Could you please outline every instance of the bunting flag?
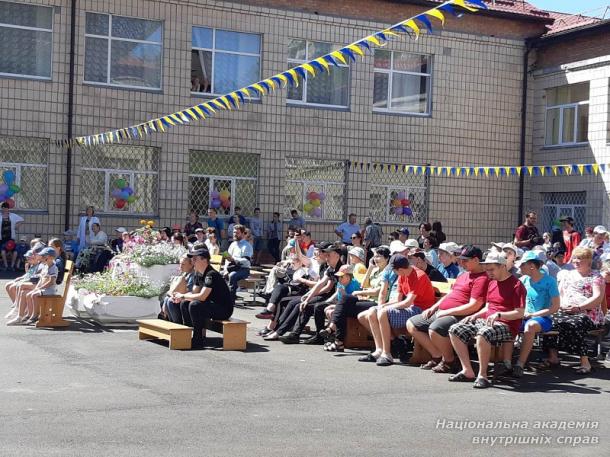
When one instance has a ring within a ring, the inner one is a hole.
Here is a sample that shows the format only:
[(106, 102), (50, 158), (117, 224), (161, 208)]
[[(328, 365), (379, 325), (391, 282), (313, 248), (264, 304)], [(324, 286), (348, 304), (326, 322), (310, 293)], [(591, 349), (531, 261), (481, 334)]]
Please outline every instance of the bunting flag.
[(409, 174), (414, 175), (469, 177), (473, 175), (477, 177), (518, 177), (522, 175), (527, 176), (537, 176), (596, 175), (610, 171), (610, 163), (570, 164), (527, 166), (428, 166), (400, 164), (348, 162), (348, 167), (355, 171), (368, 171), (372, 167), (374, 171)]
[(311, 79), (322, 73), (331, 71), (332, 67), (356, 61), (357, 56), (362, 58), (375, 47), (380, 47), (394, 39), (399, 39), (406, 35), (416, 39), (425, 31), (433, 33), (433, 23), (444, 26), (446, 20), (445, 13), (459, 18), (464, 11), (473, 12), (488, 8), (482, 0), (448, 0), (438, 6), (367, 36), (330, 53), (229, 93), (176, 112), (132, 126), (112, 131), (60, 140), (55, 143), (61, 147), (69, 147), (80, 146), (85, 147), (106, 144), (120, 143), (126, 140), (142, 138), (153, 133), (162, 133), (174, 127), (209, 118), (221, 111), (239, 109), (255, 96), (257, 100), (263, 96), (270, 95), (278, 89), (290, 86), (298, 87), (300, 80)]

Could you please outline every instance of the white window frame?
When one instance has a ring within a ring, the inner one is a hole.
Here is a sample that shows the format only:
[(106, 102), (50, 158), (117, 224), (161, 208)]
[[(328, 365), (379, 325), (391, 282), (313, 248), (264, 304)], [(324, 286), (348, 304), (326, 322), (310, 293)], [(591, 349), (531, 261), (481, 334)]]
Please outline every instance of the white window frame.
[[(411, 52), (399, 51), (391, 51), (383, 50), (391, 54), (390, 69), (374, 68), (374, 74), (379, 73), (388, 74), (388, 85), (387, 100), (388, 108), (378, 108), (373, 105), (373, 112), (378, 113), (389, 113), (423, 117), (430, 117), (432, 110), (432, 89), (433, 67), (433, 56), (429, 54), (420, 54)], [(421, 113), (392, 108), (392, 97), (393, 75), (395, 74), (403, 74), (415, 76), (426, 76), (428, 81), (426, 90), (427, 98), (426, 113)], [(428, 59), (428, 66), (429, 70), (427, 73), (406, 71), (398, 70), (394, 70), (394, 55), (397, 53), (424, 56)]]
[[(425, 196), (427, 191), (426, 187), (403, 186), (399, 185), (383, 184), (371, 184), (370, 189), (371, 191), (375, 189), (385, 190), (385, 196), (386, 194), (385, 202), (384, 219), (378, 222), (385, 224), (391, 224), (395, 225), (401, 223), (400, 219), (393, 220), (390, 218), (389, 209), (391, 201), (392, 201), (391, 194), (393, 191), (404, 192), (407, 196), (415, 190), (419, 191), (423, 191)], [(413, 216), (406, 216), (417, 218), (416, 212), (413, 212)], [(424, 220), (419, 218), (418, 220)]]
[[(141, 90), (156, 91), (161, 91), (163, 78), (163, 65), (164, 51), (163, 47), (164, 33), (164, 25), (162, 21), (151, 19), (130, 16), (116, 15), (91, 11), (85, 13), (104, 15), (109, 16), (109, 27), (107, 36), (94, 34), (85, 33), (85, 42), (88, 37), (93, 38), (106, 39), (108, 43), (107, 66), (107, 77), (106, 82), (90, 81), (86, 80), (83, 75), (83, 82), (87, 84), (109, 87), (114, 87)], [(155, 45), (161, 47), (160, 70), (160, 87), (138, 86), (112, 83), (110, 82), (112, 57), (111, 51), (113, 41), (122, 41), (142, 44)], [(161, 22), (161, 37), (159, 42), (124, 38), (116, 38), (112, 36), (112, 22), (114, 16), (130, 19), (135, 19), (153, 22)], [(83, 55), (83, 63), (85, 58), (86, 46)]]
[[(326, 108), (345, 109), (350, 107), (350, 97), (351, 75), (351, 71), (349, 71), (350, 65), (341, 63), (342, 62), (336, 60), (339, 67), (348, 68), (348, 77), (347, 100), (346, 105), (339, 105), (307, 102), (308, 77), (303, 78), (301, 82), (302, 88), (302, 96), (301, 100), (289, 99), (287, 95), (286, 101), (287, 105), (308, 106), (319, 108)], [(288, 58), (288, 64), (292, 69), (292, 67), (306, 63), (313, 59), (308, 55), (309, 51), (309, 43), (330, 44), (332, 50), (334, 45), (328, 42), (311, 40), (307, 40), (300, 38), (291, 38), (295, 40), (300, 40), (305, 42), (305, 60), (296, 59), (292, 58)], [(332, 73), (332, 68), (330, 70)]]
[(134, 194), (137, 194), (138, 189), (134, 187), (136, 182), (135, 177), (138, 175), (152, 175), (157, 176), (157, 200), (158, 198), (158, 172), (148, 171), (138, 171), (122, 169), (96, 168), (90, 167), (83, 167), (81, 171), (104, 172), (104, 202), (103, 213), (110, 214), (128, 214), (147, 215), (154, 216), (155, 212), (144, 212), (140, 213), (132, 210), (127, 211), (118, 209), (113, 209), (112, 198), (110, 194), (111, 190), (111, 175), (115, 174), (128, 175), (127, 181), (134, 190)]
[[(583, 145), (588, 143), (588, 141), (575, 141), (578, 137), (578, 123), (580, 106), (589, 105), (589, 100), (579, 102), (547, 106), (545, 107), (545, 140), (544, 145), (548, 147), (556, 146), (575, 145)], [(548, 111), (554, 109), (559, 109), (559, 118), (558, 143), (547, 143)], [(563, 132), (564, 110), (574, 108), (574, 141), (563, 141)]]
[[(208, 195), (208, 208), (211, 208), (210, 204), (212, 199), (211, 195), (214, 190), (214, 181), (231, 181), (231, 202), (230, 213), (234, 214), (236, 190), (236, 181), (251, 181), (256, 184), (259, 178), (249, 177), (221, 176), (219, 175), (191, 174), (190, 174), (190, 178), (203, 178), (208, 179), (208, 188), (209, 186)], [(189, 178), (189, 183), (191, 181)], [(190, 189), (189, 192), (190, 195)]]
[[(191, 51), (204, 51), (212, 53), (212, 74), (210, 80), (211, 92), (203, 92), (191, 91), (191, 95), (215, 97), (225, 95), (215, 91), (215, 78), (214, 73), (216, 66), (216, 53), (253, 57), (258, 57), (259, 61), (259, 72), (258, 79), (252, 83), (258, 82), (261, 78), (262, 66), (262, 35), (257, 33), (248, 32), (202, 26), (197, 26), (193, 25), (191, 31)], [(253, 53), (237, 51), (216, 50), (216, 31), (239, 33), (258, 36), (259, 40), (259, 53)], [(196, 47), (192, 45), (193, 30), (195, 28), (212, 30), (212, 48)], [(260, 99), (260, 95), (255, 91), (250, 91), (251, 99)]]
[[(330, 181), (308, 180), (292, 180), (286, 180), (286, 184), (297, 184), (301, 185), (301, 200), (297, 206), (298, 206), (302, 209), (307, 200), (308, 186), (321, 187), (327, 198), (329, 194), (327, 186), (332, 185), (346, 186), (346, 182)], [(318, 218), (312, 217), (303, 210), (301, 214), (304, 219), (314, 222), (319, 221), (340, 223), (344, 218), (338, 220), (326, 219), (326, 213), (325, 202), (321, 202), (320, 209), (321, 207), (321, 216)], [(345, 205), (345, 191), (343, 197), (343, 205)], [(344, 207), (342, 212), (345, 212)]]
[[(15, 184), (21, 187), (22, 186), (21, 182), (22, 168), (42, 168), (47, 170), (47, 185), (48, 183), (48, 164), (17, 163), (11, 162), (0, 162), (0, 168), (4, 168), (15, 169)], [(47, 208), (22, 208), (18, 205), (19, 199), (14, 199), (16, 204), (15, 207), (16, 210), (22, 209), (29, 212), (36, 212), (47, 211)], [(48, 205), (48, 199), (47, 201), (47, 207)]]
[[(3, 76), (26, 79), (45, 80), (47, 81), (52, 80), (53, 70), (53, 32), (54, 28), (53, 13), (53, 7), (41, 5), (25, 4), (28, 6), (40, 8), (46, 8), (51, 10), (51, 29), (27, 26), (21, 26), (12, 24), (0, 23), (0, 27), (18, 29), (51, 33), (51, 44), (50, 67), (50, 74), (48, 77), (44, 76), (0, 72), (0, 76)], [(15, 2), (0, 2), (1, 3), (17, 3)]]

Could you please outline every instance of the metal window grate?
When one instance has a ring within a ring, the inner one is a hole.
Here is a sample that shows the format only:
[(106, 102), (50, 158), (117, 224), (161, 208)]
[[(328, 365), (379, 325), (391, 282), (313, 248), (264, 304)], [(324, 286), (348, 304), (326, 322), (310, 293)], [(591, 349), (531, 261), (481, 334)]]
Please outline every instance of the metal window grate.
[(575, 229), (584, 234), (586, 217), (586, 192), (563, 192), (559, 193), (542, 193), (543, 199), (542, 231), (550, 231), (554, 223), (562, 216), (570, 216), (574, 218), (575, 222)]
[(48, 171), (49, 141), (45, 139), (0, 136), (0, 177), (7, 169), (15, 172), (15, 183), (22, 189), (17, 193), (13, 197), (16, 209), (39, 210), (46, 210), (48, 202)]

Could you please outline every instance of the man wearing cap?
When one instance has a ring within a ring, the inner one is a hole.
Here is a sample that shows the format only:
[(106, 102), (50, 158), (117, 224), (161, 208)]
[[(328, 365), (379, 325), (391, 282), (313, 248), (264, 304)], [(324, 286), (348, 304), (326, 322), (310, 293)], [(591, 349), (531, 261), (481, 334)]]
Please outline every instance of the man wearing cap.
[(426, 260), (426, 256), (424, 252), (418, 248), (416, 248), (409, 253), (408, 257), (413, 266), (425, 272), (426, 274), (432, 282), (447, 282), (447, 278), (441, 274), (438, 270), (430, 265)]
[[(410, 233), (407, 227), (402, 227), (398, 232), (399, 236), (398, 240), (404, 243), (406, 243), (406, 242), (409, 238)], [(412, 240), (415, 241), (417, 244), (418, 245), (414, 247), (419, 247), (419, 245), (416, 240)]]
[(520, 269), (523, 275), (520, 279), (526, 290), (526, 302), (523, 322), (520, 329), (523, 333), (523, 338), (520, 349), (519, 359), (513, 367), (513, 376), (520, 378), (523, 374), (523, 369), (529, 357), (537, 333), (551, 331), (553, 324), (551, 316), (559, 310), (560, 301), (557, 281), (552, 277), (541, 270), (543, 264), (534, 251), (527, 251), (522, 258)]
[(234, 307), (234, 299), (226, 283), (220, 274), (210, 264), (210, 255), (208, 250), (200, 249), (189, 253), (188, 257), (193, 259), (193, 265), (195, 272), (194, 286), (191, 292), (179, 293), (175, 291), (172, 295), (172, 301), (180, 304), (180, 315), (182, 319), (182, 324), (193, 327), (192, 348), (202, 348), (204, 344), (203, 332), (206, 319), (225, 320), (231, 317)]
[(489, 279), (481, 262), (483, 257), (482, 251), (475, 246), (467, 245), (462, 248), (458, 258), (465, 272), (458, 277), (450, 292), (439, 300), (436, 304), (419, 315), (410, 318), (407, 324), (407, 329), (413, 337), (432, 357), (429, 362), (421, 366), (422, 369), (431, 370), (436, 373), (447, 373), (453, 370), (455, 363), (455, 358), (449, 335), (449, 328), (463, 318), (480, 310), (484, 303), (487, 293)]
[(246, 228), (238, 223), (233, 229), (233, 241), (229, 247), (228, 252), (226, 256), (229, 285), (234, 302), (235, 300), (239, 281), (248, 277), (250, 273), (251, 261), (253, 253), (252, 245), (245, 239), (246, 233)]
[(575, 222), (573, 218), (569, 216), (564, 216), (559, 219), (562, 225), (563, 240), (565, 247), (565, 261), (570, 262), (573, 250), (580, 244), (581, 240), (581, 234), (573, 228)]
[(314, 287), (304, 295), (290, 302), (280, 318), (280, 322), (276, 332), (280, 341), (286, 344), (296, 344), (300, 342), (300, 336), (312, 315), (313, 315), (316, 327), (316, 334), (304, 342), (308, 344), (323, 344), (325, 339), (318, 333), (324, 329), (325, 319), (324, 309), (327, 305), (326, 300), (335, 292), (337, 281), (335, 274), (343, 265), (341, 261), (342, 247), (338, 242), (323, 250), (327, 256), (327, 268)]
[[(490, 360), (491, 346), (512, 341), (518, 334), (524, 312), (526, 290), (522, 283), (514, 276), (509, 273), (506, 267), (506, 257), (503, 253), (489, 252), (483, 263), (490, 280), (486, 296), (486, 305), (478, 312), (466, 317), (460, 322), (452, 325), (449, 330), (450, 338), (453, 347), (461, 362), (462, 370), (458, 373), (449, 377), (449, 381), (456, 382), (474, 382), (473, 387), (481, 389), (490, 387), (492, 383), (488, 379), (488, 365)], [(472, 339), (476, 339), (476, 346), (479, 363), (479, 372), (476, 378), (470, 359), (468, 345)]]
[(591, 249), (593, 252), (592, 268), (598, 271), (601, 267), (601, 257), (602, 255), (610, 252), (610, 245), (607, 241), (608, 232), (605, 226), (599, 225), (593, 228), (592, 237), (590, 238), (586, 238), (580, 242), (580, 246)]
[(445, 243), (441, 243), (438, 249), (439, 264), (437, 268), (440, 273), (447, 279), (456, 279), (461, 272), (455, 258), (455, 253), (460, 252), (460, 248), (455, 242), (447, 242)]
[(503, 243), (502, 246), (502, 251), (505, 255), (507, 260), (507, 270), (512, 274), (518, 278), (520, 275), (519, 270), (515, 264), (518, 259), (523, 255), (523, 250), (510, 243)]
[(516, 247), (524, 249), (531, 249), (535, 246), (543, 244), (544, 240), (540, 235), (536, 226), (537, 218), (537, 214), (533, 211), (529, 211), (526, 215), (524, 223), (516, 229), (513, 243)]
[(398, 276), (398, 283), (399, 295), (396, 302), (389, 302), (377, 309), (377, 313), (370, 314), (369, 327), (375, 341), (376, 350), (359, 360), (366, 361), (376, 361), (377, 366), (388, 366), (393, 364), (391, 349), (392, 329), (405, 329), (408, 319), (431, 307), (435, 301), (435, 294), (431, 282), (424, 272), (413, 267), (406, 256), (396, 254), (389, 263)]
[(198, 244), (205, 243), (206, 238), (206, 234), (204, 229), (202, 228), (198, 228), (196, 229), (195, 230), (195, 234), (196, 238), (197, 239), (193, 240), (193, 245)]
[(347, 245), (351, 245), (352, 243), (351, 237), (356, 233), (360, 232), (360, 227), (356, 220), (356, 214), (352, 213), (348, 215), (348, 221), (342, 223), (336, 228), (335, 233), (340, 237), (342, 242)]

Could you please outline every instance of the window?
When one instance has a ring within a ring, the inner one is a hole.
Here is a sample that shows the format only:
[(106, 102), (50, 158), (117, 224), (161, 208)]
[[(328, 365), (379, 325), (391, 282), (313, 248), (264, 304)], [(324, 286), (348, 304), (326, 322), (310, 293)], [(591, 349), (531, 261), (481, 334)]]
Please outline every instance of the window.
[(430, 97), (432, 73), (430, 56), (400, 52), (394, 52), (383, 50), (375, 49), (374, 56), (374, 81), (373, 110), (377, 112), (394, 112), (418, 115), (425, 115), (430, 114), (431, 108), (431, 97)]
[[(303, 104), (330, 107), (347, 108), (349, 95), (349, 66), (339, 63), (339, 67), (331, 66), (330, 72), (321, 72), (314, 78), (310, 80), (304, 79), (298, 87), (293, 86), (288, 88), (287, 99), (289, 104)], [(315, 42), (298, 39), (292, 39), (289, 44), (288, 51), (288, 66), (293, 67), (317, 58), (339, 48), (327, 43)]]
[(389, 223), (405, 225), (415, 225), (422, 221), (427, 220), (427, 177), (399, 172), (384, 171), (379, 170), (371, 170), (367, 180), (371, 183), (369, 197), (369, 215), (376, 221), (383, 223)]
[(0, 1), (0, 74), (5, 75), (47, 79), (51, 79), (52, 30), (53, 8)]
[(229, 215), (234, 214), (234, 209), (237, 205), (242, 208), (242, 214), (252, 214), (257, 204), (257, 184), (259, 155), (244, 153), (227, 153), (196, 151), (190, 151), (190, 208), (204, 215), (209, 207), (215, 207), (220, 215)]
[(588, 133), (589, 101), (589, 82), (563, 86), (547, 89), (545, 93), (546, 97), (546, 124), (545, 145), (562, 145), (583, 143), (587, 141)]
[(162, 49), (162, 22), (87, 12), (86, 17), (85, 48), (85, 65), (84, 82), (96, 83), (131, 88), (138, 88), (161, 89)]
[(586, 215), (586, 192), (561, 192), (559, 193), (542, 193), (544, 204), (542, 222), (542, 231), (546, 231), (550, 232), (553, 226), (559, 226), (558, 219), (562, 216), (569, 216), (575, 219), (575, 229), (584, 234)]
[[(150, 147), (121, 145), (91, 147), (88, 151), (83, 150), (80, 188), (81, 194), (81, 207), (94, 206), (96, 210), (108, 213), (143, 214), (152, 215), (157, 214), (158, 200), (158, 185), (159, 149)], [(136, 199), (122, 207), (118, 208), (113, 193), (118, 187), (117, 183), (121, 178), (130, 186)]]
[(16, 209), (27, 210), (46, 210), (48, 197), (48, 167), (49, 145), (48, 140), (42, 139), (0, 136), (0, 178), (7, 169), (12, 171), (15, 176), (14, 184), (20, 188), (12, 197)]
[(191, 75), (191, 92), (220, 95), (225, 94), (259, 81), (261, 72), (261, 42), (260, 35), (199, 27), (192, 28)]
[(315, 220), (344, 221), (344, 192), (346, 187), (345, 170), (345, 162), (321, 160), (286, 158), (285, 217), (290, 218), (290, 210), (295, 209), (299, 210), (305, 219)]

